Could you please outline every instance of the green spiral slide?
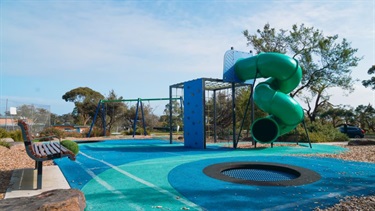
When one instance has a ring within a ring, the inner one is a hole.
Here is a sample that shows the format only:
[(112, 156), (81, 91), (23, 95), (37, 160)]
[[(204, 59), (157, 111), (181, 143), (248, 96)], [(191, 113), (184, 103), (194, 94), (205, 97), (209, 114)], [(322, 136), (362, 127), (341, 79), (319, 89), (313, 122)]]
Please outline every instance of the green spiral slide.
[(251, 128), (252, 135), (255, 141), (262, 143), (271, 143), (276, 140), (279, 136), (284, 134), (294, 129), (297, 125), (303, 121), (304, 113), (302, 108), (294, 99), (289, 96), (289, 93), (299, 85), (302, 77), (302, 70), (295, 59), (280, 53), (261, 53), (259, 55), (243, 59), (239, 59), (235, 64), (234, 69), (236, 75), (240, 80), (244, 81), (257, 78), (269, 78), (265, 81), (260, 83), (255, 87), (254, 94), (254, 101), (257, 106), (264, 111), (270, 114), (269, 116), (255, 120)]

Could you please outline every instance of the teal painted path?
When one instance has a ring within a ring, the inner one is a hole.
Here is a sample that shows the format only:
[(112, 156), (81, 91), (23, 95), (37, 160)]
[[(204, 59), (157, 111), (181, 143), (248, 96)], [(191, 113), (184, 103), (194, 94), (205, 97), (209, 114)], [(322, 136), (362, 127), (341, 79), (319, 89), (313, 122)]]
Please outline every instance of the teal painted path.
[[(347, 195), (365, 195), (374, 194), (375, 174), (375, 165), (370, 163), (351, 162), (334, 159), (312, 157), (290, 156), (300, 154), (337, 153), (347, 150), (337, 146), (314, 144), (312, 149), (306, 145), (288, 147), (275, 145), (274, 148), (238, 149), (223, 148), (217, 145), (209, 145), (207, 150), (197, 150), (184, 148), (182, 144), (171, 144), (161, 140), (117, 140), (84, 144), (80, 144), (80, 152), (76, 162), (70, 162), (64, 159), (59, 159), (58, 164), (72, 187), (80, 189), (84, 192), (87, 202), (87, 210), (241, 210), (257, 210), (261, 209), (280, 210), (302, 209), (309, 210), (318, 206), (326, 207), (337, 203), (339, 199)], [(241, 185), (222, 181), (211, 178), (202, 173), (203, 168), (209, 165), (224, 162), (235, 162), (237, 161), (250, 161), (273, 162), (298, 166), (313, 170), (321, 175), (322, 179), (312, 184), (293, 187), (270, 187)]]

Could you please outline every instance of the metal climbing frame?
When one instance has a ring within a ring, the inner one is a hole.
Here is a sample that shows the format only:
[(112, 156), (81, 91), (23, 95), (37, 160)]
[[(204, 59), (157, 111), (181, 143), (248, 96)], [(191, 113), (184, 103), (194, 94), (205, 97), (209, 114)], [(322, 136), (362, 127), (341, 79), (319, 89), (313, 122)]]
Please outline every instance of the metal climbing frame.
[(99, 111), (101, 111), (103, 115), (101, 115), (103, 124), (103, 136), (105, 136), (106, 132), (106, 121), (105, 117), (106, 111), (105, 103), (118, 102), (132, 102), (136, 101), (137, 102), (135, 119), (134, 118), (133, 127), (133, 137), (135, 136), (136, 128), (137, 121), (139, 108), (141, 109), (143, 128), (144, 130), (144, 135), (147, 135), (146, 128), (145, 120), (144, 118), (143, 101), (154, 101), (177, 100), (181, 100), (181, 98), (149, 98), (141, 99), (143, 98), (139, 98), (135, 99), (131, 99), (113, 100), (100, 100), (97, 106), (97, 108), (91, 125), (89, 131), (86, 137), (90, 137), (93, 128), (97, 118)]
[(236, 92), (237, 87), (251, 86), (251, 84), (245, 83), (226, 82), (220, 79), (206, 78), (200, 78), (198, 79), (192, 80), (176, 84), (170, 86), (169, 90), (170, 102), (169, 124), (170, 128), (170, 143), (173, 143), (172, 122), (172, 100), (173, 98), (172, 93), (173, 89), (182, 89), (184, 94), (183, 107), (184, 137), (184, 143), (185, 147), (204, 149), (206, 148), (207, 131), (206, 106), (206, 91), (213, 91), (213, 133), (214, 141), (216, 141), (217, 134), (216, 113), (216, 91), (228, 89), (231, 89), (232, 103), (231, 109), (232, 117), (232, 126), (233, 134), (232, 132), (233, 148), (237, 148), (236, 131), (236, 116), (235, 112)]

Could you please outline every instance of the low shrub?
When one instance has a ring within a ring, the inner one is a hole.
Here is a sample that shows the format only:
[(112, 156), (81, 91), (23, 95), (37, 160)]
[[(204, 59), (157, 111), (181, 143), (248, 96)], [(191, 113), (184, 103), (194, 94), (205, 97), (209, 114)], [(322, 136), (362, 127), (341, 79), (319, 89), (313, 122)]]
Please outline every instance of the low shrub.
[(84, 134), (74, 131), (75, 132), (64, 132), (64, 136), (67, 137), (81, 138), (84, 137)]
[(61, 145), (62, 145), (71, 151), (76, 155), (79, 153), (79, 147), (77, 143), (73, 141), (69, 140), (63, 140), (62, 142), (61, 140)]
[(43, 137), (38, 139), (41, 141), (50, 141), (52, 136), (57, 138), (61, 140), (63, 138), (65, 138), (65, 136), (64, 132), (58, 129), (51, 127), (47, 127), (49, 128), (46, 128), (42, 131), (40, 132), (40, 136)]
[(340, 132), (340, 133), (336, 135), (333, 141), (336, 142), (341, 142), (348, 141), (350, 140), (348, 136), (345, 134)]
[(17, 142), (21, 142), (23, 141), (22, 134), (21, 130), (17, 130), (9, 131), (9, 132), (6, 130), (2, 128), (0, 128), (0, 138), (11, 138), (15, 141)]
[[(90, 134), (90, 137), (97, 137), (102, 136), (103, 132), (103, 131), (102, 129), (97, 127), (93, 127)], [(83, 135), (87, 136), (88, 132)]]
[(8, 138), (8, 133), (5, 129), (1, 128), (0, 129), (0, 138)]
[[(310, 141), (314, 143), (325, 142), (342, 142), (349, 141), (349, 138), (331, 125), (327, 124), (322, 124), (318, 122), (314, 122), (312, 123), (306, 124), (306, 127)], [(307, 137), (305, 129), (302, 125), (298, 125), (296, 129), (284, 135), (279, 138), (279, 141), (294, 141), (307, 141)]]
[(16, 131), (12, 131), (8, 132), (8, 133), (10, 137), (11, 138), (16, 142), (21, 142), (23, 141), (22, 134), (21, 130), (14, 130)]
[[(144, 129), (142, 128), (137, 128), (135, 134), (136, 135), (144, 135)], [(133, 135), (133, 129), (131, 129), (127, 131), (126, 130), (125, 135)], [(146, 130), (147, 134), (150, 134), (150, 132), (147, 128)]]
[(10, 144), (9, 143), (4, 141), (0, 141), (0, 146), (4, 146), (5, 147), (10, 148)]

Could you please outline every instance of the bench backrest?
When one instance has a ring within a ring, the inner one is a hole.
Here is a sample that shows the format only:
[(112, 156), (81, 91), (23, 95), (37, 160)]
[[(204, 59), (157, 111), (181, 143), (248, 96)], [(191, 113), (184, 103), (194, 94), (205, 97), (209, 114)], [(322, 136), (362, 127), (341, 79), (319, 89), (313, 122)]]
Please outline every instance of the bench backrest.
[(20, 119), (19, 121), (18, 119), (18, 126), (20, 126), (22, 133), (24, 143), (26, 151), (29, 156), (30, 157), (35, 160), (38, 159), (35, 155), (37, 155), (36, 154), (32, 145), (32, 137), (30, 129), (28, 125), (25, 121), (25, 120)]
[(20, 126), (22, 133), (23, 140), (25, 144), (25, 146), (27, 146), (31, 145), (32, 141), (32, 137), (31, 132), (29, 127), (25, 121), (25, 120), (20, 119), (19, 121), (18, 119), (18, 126)]

